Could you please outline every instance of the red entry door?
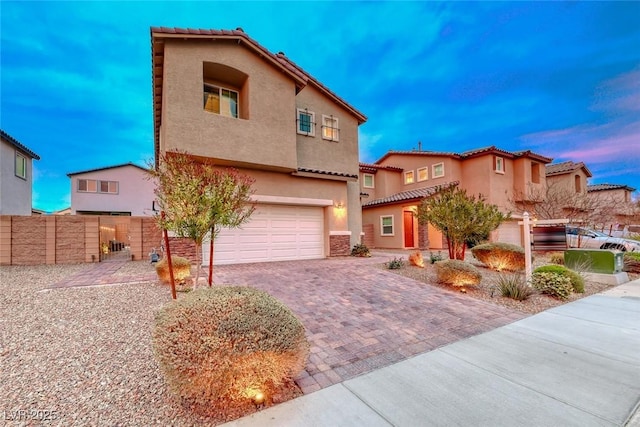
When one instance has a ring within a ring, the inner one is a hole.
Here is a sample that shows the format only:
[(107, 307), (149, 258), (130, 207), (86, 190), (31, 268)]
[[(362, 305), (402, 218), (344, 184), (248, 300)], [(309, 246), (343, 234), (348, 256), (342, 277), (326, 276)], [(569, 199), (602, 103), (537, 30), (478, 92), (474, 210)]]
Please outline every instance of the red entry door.
[(404, 211), (404, 248), (414, 248), (414, 216), (413, 212), (408, 211)]

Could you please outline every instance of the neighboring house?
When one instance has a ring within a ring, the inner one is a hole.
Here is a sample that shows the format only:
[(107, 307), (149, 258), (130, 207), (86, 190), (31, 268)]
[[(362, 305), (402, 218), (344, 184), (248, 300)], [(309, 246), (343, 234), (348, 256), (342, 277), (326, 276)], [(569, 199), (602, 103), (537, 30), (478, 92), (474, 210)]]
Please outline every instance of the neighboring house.
[(1, 142), (0, 151), (0, 215), (23, 215), (27, 216), (32, 214), (32, 194), (33, 174), (32, 159), (39, 160), (39, 156), (4, 131), (0, 129), (0, 138)]
[[(68, 175), (71, 181), (71, 201), (70, 214), (75, 215), (100, 215), (123, 216), (153, 216), (153, 203), (155, 196), (154, 191), (155, 185), (151, 180), (147, 179), (148, 175), (147, 169), (130, 162), (123, 164), (70, 173)], [(64, 214), (63, 211), (55, 214)]]
[(588, 197), (593, 201), (595, 206), (603, 207), (608, 214), (608, 225), (621, 230), (625, 226), (633, 224), (640, 224), (640, 208), (637, 202), (633, 201), (632, 194), (636, 189), (623, 184), (604, 184), (587, 185), (587, 189)]
[[(222, 231), (215, 241), (215, 264), (317, 258), (348, 254), (352, 245), (359, 242), (362, 228), (358, 180), (358, 126), (366, 121), (365, 116), (282, 54), (273, 54), (242, 31), (159, 28), (151, 28), (156, 162), (160, 153), (173, 150), (182, 150), (222, 166), (232, 166), (254, 178), (256, 209), (249, 222), (240, 229)], [(208, 245), (204, 245), (205, 259), (208, 263)]]
[(593, 175), (583, 162), (576, 163), (572, 161), (568, 161), (560, 163), (554, 163), (546, 165), (545, 174), (546, 172), (547, 183), (548, 187), (552, 187), (556, 186), (561, 187), (569, 192), (586, 194), (587, 190), (587, 182)]
[[(425, 151), (390, 151), (373, 164), (360, 163), (360, 178), (362, 198), (364, 241), (373, 247), (386, 248), (425, 248), (440, 249), (445, 247), (441, 233), (431, 226), (419, 226), (414, 215), (421, 201), (437, 192), (443, 186), (457, 185), (471, 195), (482, 195), (488, 203), (495, 204), (505, 213), (513, 211), (515, 201), (525, 205), (535, 203), (532, 196), (542, 190), (546, 184), (544, 166), (553, 159), (528, 151), (510, 152), (492, 146), (460, 153)], [(514, 220), (505, 222), (491, 235), (491, 240), (511, 243), (522, 244), (521, 232), (517, 222), (518, 215), (514, 215)]]

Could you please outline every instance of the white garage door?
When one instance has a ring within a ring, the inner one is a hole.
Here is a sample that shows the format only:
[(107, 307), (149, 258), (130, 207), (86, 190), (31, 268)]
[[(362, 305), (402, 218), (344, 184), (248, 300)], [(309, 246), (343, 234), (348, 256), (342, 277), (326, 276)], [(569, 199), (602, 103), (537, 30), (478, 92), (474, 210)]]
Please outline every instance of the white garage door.
[[(257, 205), (256, 209), (248, 222), (239, 229), (223, 229), (214, 242), (214, 265), (274, 261), (324, 258), (324, 239), (323, 226), (324, 222), (323, 207), (317, 207), (280, 205)], [(209, 259), (209, 246), (208, 242), (203, 245), (203, 264), (208, 265)]]

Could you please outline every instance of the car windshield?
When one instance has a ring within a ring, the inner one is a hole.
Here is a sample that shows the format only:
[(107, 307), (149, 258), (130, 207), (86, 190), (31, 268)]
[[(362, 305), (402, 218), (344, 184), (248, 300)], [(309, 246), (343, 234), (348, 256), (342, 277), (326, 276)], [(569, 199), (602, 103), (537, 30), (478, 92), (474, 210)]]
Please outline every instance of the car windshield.
[(608, 238), (611, 237), (605, 233), (593, 230), (587, 229), (583, 230), (588, 233), (592, 233), (599, 237), (603, 237)]

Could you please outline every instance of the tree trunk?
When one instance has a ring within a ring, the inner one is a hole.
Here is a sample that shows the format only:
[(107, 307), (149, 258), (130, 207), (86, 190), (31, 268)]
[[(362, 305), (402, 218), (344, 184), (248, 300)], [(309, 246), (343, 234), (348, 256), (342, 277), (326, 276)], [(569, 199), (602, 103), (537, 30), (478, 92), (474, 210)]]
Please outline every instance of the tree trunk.
[(210, 252), (209, 267), (209, 271), (208, 282), (210, 288), (212, 286), (213, 266), (214, 247), (213, 230), (211, 231), (210, 246)]
[(202, 255), (202, 249), (201, 251), (202, 242), (195, 242), (196, 246), (195, 248), (196, 252), (196, 270), (194, 282), (193, 287), (194, 291), (196, 289), (198, 284), (202, 261), (201, 259)]

